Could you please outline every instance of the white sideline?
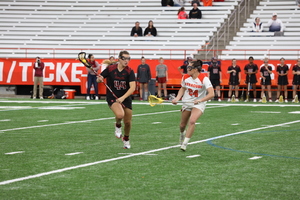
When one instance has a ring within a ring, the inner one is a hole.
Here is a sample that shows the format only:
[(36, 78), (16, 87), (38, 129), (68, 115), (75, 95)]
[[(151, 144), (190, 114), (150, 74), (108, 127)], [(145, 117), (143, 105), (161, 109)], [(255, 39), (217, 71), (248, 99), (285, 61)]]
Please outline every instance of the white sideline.
[[(6, 185), (12, 183), (26, 180), (40, 177), (52, 174), (59, 173), (70, 170), (75, 169), (86, 167), (102, 163), (106, 163), (112, 161), (121, 160), (123, 159), (141, 155), (148, 154), (156, 152), (170, 149), (179, 147), (181, 145), (175, 145), (173, 146), (172, 146), (156, 149), (138, 153), (135, 153), (128, 155), (115, 158), (108, 159), (90, 163), (74, 166), (56, 170), (51, 171), (37, 174), (19, 178), (9, 180), (0, 182), (0, 185)], [(269, 125), (269, 126), (252, 129), (247, 130), (229, 134), (227, 134), (202, 140), (189, 143), (190, 144), (195, 144), (205, 142), (211, 140), (222, 138), (226, 137), (255, 131), (265, 129), (281, 126), (296, 123), (300, 123), (300, 120), (295, 120), (297, 121), (293, 121), (274, 125)]]

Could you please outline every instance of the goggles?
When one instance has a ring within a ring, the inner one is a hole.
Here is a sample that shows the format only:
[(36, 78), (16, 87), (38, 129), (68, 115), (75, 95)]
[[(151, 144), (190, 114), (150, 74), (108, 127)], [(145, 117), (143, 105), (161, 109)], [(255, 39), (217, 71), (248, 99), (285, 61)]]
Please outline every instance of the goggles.
[(126, 61), (124, 60), (130, 61), (131, 58), (129, 57), (121, 56), (120, 59), (124, 61)]

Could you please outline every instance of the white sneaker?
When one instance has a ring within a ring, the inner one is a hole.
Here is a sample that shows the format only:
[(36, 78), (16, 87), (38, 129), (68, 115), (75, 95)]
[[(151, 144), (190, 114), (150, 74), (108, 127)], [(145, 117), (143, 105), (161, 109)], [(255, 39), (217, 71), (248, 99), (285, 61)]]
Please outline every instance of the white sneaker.
[(186, 151), (186, 148), (188, 144), (183, 143), (180, 148), (182, 151)]
[(277, 98), (275, 102), (278, 103), (279, 103), (279, 100)]
[(256, 97), (255, 99), (254, 97), (253, 102), (257, 102)]
[(231, 100), (232, 99), (228, 98), (227, 102), (231, 102)]
[(90, 100), (90, 96), (86, 96), (86, 100)]
[(208, 102), (211, 102), (211, 100), (208, 100)]
[(239, 98), (238, 100), (236, 97), (235, 102), (239, 102)]
[(262, 102), (262, 99), (260, 99), (259, 102)]
[(222, 101), (219, 97), (218, 101), (221, 102)]
[(36, 99), (36, 97), (33, 97), (33, 99)]
[(118, 139), (122, 138), (122, 128), (120, 127), (121, 128), (115, 127), (115, 135)]
[(285, 103), (288, 103), (288, 101), (289, 100), (285, 99)]
[(43, 99), (43, 97), (40, 97), (40, 99)]
[(273, 102), (270, 98), (269, 102)]
[(99, 100), (99, 97), (97, 96), (96, 95), (95, 100)]
[(131, 147), (129, 140), (127, 141), (126, 142), (123, 138), (123, 144), (124, 144), (123, 148), (126, 149), (130, 149)]
[(180, 137), (179, 141), (180, 145), (182, 145), (185, 138), (186, 131), (185, 130), (183, 134), (180, 133)]
[(243, 102), (248, 102), (248, 99), (247, 99)]

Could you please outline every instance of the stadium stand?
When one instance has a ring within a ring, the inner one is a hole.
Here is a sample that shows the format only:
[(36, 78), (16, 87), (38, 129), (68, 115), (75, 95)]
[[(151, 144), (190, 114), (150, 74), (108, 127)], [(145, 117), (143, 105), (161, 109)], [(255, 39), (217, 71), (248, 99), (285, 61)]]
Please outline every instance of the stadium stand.
[[(300, 22), (299, 24), (300, 11), (297, 7), (294, 0), (262, 0), (256, 8), (253, 13), (244, 25), (225, 49), (219, 57), (221, 59), (225, 60), (234, 58), (239, 59), (246, 59), (250, 56), (254, 56), (257, 59), (262, 59), (266, 57), (277, 60), (282, 57), (289, 59), (295, 60), (300, 57), (300, 47), (299, 49), (300, 41)], [(281, 19), (285, 26), (284, 36), (274, 36), (274, 33), (268, 32), (268, 28), (266, 25), (269, 19), (271, 19), (273, 13), (277, 13), (279, 19)], [(264, 25), (264, 32), (259, 33), (251, 32), (253, 22), (256, 17), (260, 18)]]
[[(238, 3), (241, 0), (229, 0), (225, 2), (214, 2), (212, 7), (201, 7), (203, 19), (195, 20), (177, 20), (177, 13), (178, 7), (161, 7), (161, 0), (130, 0), (126, 1), (108, 0), (66, 0), (62, 1), (54, 0), (6, 0), (0, 2), (0, 39), (1, 47), (0, 52), (3, 57), (11, 58), (18, 57), (35, 57), (37, 52), (42, 58), (67, 58), (74, 57), (79, 50), (92, 49), (97, 49), (97, 58), (107, 58), (108, 54), (113, 55), (121, 49), (130, 49), (133, 58), (140, 58), (141, 54), (156, 59), (162, 56), (167, 58), (176, 59), (182, 59), (187, 55), (195, 53), (204, 46), (209, 39), (217, 30)], [(134, 38), (129, 36), (131, 28), (134, 26), (135, 21), (139, 21), (144, 31), (149, 20), (154, 20), (154, 25), (158, 31), (158, 36), (153, 38)], [(185, 5), (187, 12), (192, 8), (188, 2)]]

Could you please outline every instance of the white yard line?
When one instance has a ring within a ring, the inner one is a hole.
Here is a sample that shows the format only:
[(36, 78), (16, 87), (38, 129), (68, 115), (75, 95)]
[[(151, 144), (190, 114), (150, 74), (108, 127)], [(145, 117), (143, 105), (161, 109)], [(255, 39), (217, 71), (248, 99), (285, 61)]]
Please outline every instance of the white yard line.
[[(11, 183), (18, 182), (30, 179), (41, 177), (48, 175), (59, 173), (75, 169), (82, 168), (108, 162), (120, 160), (124, 159), (141, 155), (150, 154), (156, 152), (180, 147), (180, 145), (173, 145), (175, 146), (171, 146), (147, 151), (138, 153), (134, 153), (129, 155), (98, 161), (70, 167), (60, 169), (42, 173), (37, 174), (19, 178), (4, 181), (0, 182), (0, 185), (6, 185)], [(296, 123), (300, 123), (300, 120), (296, 120), (298, 121), (294, 121), (273, 125), (269, 125), (269, 126), (252, 129), (247, 130), (229, 134), (222, 135), (215, 137), (210, 138), (203, 140), (193, 142), (189, 143), (189, 145), (194, 144), (196, 144), (208, 141), (226, 137), (255, 131), (265, 129)]]

